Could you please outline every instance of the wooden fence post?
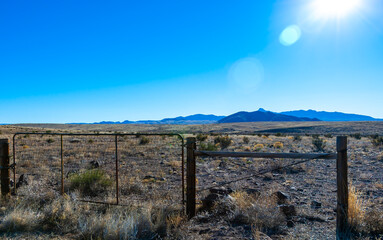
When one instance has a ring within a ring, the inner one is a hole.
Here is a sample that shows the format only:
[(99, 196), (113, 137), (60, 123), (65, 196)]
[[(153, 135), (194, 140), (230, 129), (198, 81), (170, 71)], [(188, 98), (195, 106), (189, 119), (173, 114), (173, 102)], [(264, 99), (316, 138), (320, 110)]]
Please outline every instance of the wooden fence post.
[(347, 136), (338, 136), (337, 139), (337, 212), (336, 231), (337, 239), (342, 240), (349, 239), (348, 216), (348, 176), (347, 153)]
[(0, 166), (1, 172), (0, 170), (1, 177), (0, 175), (1, 185), (1, 192), (2, 198), (6, 198), (9, 196), (10, 192), (10, 186), (9, 188), (10, 183), (9, 164), (9, 140), (7, 139), (0, 139)]
[(187, 150), (187, 177), (186, 182), (187, 180), (186, 207), (186, 213), (189, 219), (195, 216), (196, 212), (196, 162), (194, 152), (196, 149), (196, 138), (187, 138), (187, 144), (186, 142)]

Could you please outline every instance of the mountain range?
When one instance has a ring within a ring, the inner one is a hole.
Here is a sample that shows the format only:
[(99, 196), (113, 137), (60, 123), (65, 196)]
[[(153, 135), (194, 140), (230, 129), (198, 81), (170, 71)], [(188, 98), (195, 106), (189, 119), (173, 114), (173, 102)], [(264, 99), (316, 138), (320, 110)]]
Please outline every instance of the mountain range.
[(172, 118), (167, 118), (160, 120), (146, 120), (132, 121), (126, 120), (121, 122), (105, 121), (93, 123), (96, 124), (202, 124), (223, 123), (246, 122), (275, 121), (383, 121), (383, 119), (378, 119), (364, 115), (343, 113), (339, 112), (332, 112), (309, 110), (303, 110), (287, 111), (279, 113), (265, 110), (261, 108), (256, 111), (250, 112), (242, 111), (226, 116), (218, 116), (211, 114), (208, 115), (204, 114), (197, 114), (183, 117), (183, 116)]

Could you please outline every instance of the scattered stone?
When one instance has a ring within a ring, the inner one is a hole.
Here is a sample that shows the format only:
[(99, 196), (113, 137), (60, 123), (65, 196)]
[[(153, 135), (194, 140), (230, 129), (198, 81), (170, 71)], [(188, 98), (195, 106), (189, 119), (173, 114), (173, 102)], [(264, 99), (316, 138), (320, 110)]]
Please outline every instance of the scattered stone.
[(311, 208), (314, 209), (318, 209), (322, 207), (322, 206), (321, 202), (320, 202), (313, 200), (311, 203)]
[(270, 173), (266, 173), (263, 178), (264, 181), (271, 181), (273, 179), (273, 175)]
[(155, 176), (150, 175), (146, 175), (143, 179), (145, 180), (150, 179), (155, 179)]
[(211, 191), (209, 192), (213, 194), (226, 195), (230, 194), (234, 191), (230, 188), (218, 187), (214, 188), (213, 188), (208, 191)]
[(18, 188), (22, 186), (23, 185), (28, 185), (28, 183), (27, 179), (24, 174), (21, 174), (17, 183), (16, 184), (16, 188)]
[(72, 139), (68, 141), (71, 143), (79, 143), (82, 141), (79, 139)]
[(291, 228), (295, 226), (294, 222), (292, 220), (288, 220), (287, 223), (287, 227)]
[(285, 204), (289, 198), (289, 195), (281, 191), (278, 191), (272, 194), (276, 197), (277, 200), (277, 203), (278, 205), (283, 204)]
[(259, 196), (260, 195), (260, 191), (256, 189), (250, 188), (246, 189), (245, 190), (245, 191), (247, 194), (252, 195)]
[(279, 208), (282, 213), (288, 218), (290, 218), (296, 215), (296, 210), (294, 205), (286, 204), (282, 204), (284, 205), (279, 205)]
[(199, 231), (199, 234), (205, 234), (209, 232), (211, 230), (208, 228), (204, 229), (203, 229)]
[(95, 169), (93, 168), (99, 168), (100, 165), (96, 160), (92, 160), (90, 163), (91, 168)]
[(227, 163), (225, 161), (221, 161), (219, 164), (219, 167), (222, 168), (226, 168), (227, 167)]

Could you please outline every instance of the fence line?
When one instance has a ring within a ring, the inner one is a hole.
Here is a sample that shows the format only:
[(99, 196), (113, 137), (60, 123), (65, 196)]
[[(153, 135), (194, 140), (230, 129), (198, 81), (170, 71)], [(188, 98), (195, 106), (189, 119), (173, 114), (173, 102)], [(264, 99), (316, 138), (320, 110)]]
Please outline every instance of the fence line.
[[(187, 138), (187, 202), (186, 209), (188, 217), (191, 218), (195, 216), (196, 212), (196, 157), (238, 157), (261, 158), (279, 158), (302, 159), (308, 159), (295, 164), (298, 164), (316, 159), (337, 159), (337, 220), (336, 231), (337, 239), (349, 239), (348, 232), (348, 200), (347, 153), (347, 137), (343, 136), (337, 136), (337, 154), (329, 153), (331, 154), (318, 154), (310, 153), (312, 154), (289, 153), (260, 153), (238, 152), (226, 152), (204, 151), (197, 151), (196, 146), (196, 138)], [(239, 179), (242, 180), (243, 180), (253, 176), (253, 175)], [(238, 181), (239, 180), (237, 179), (231, 182)], [(261, 175), (265, 173), (257, 173)]]

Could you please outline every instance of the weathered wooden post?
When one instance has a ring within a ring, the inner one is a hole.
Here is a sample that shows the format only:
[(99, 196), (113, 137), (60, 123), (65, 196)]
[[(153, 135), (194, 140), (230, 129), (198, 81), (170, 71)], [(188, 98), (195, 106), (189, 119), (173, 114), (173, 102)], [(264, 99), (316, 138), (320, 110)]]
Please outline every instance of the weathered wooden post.
[(3, 199), (8, 197), (10, 193), (10, 186), (9, 188), (10, 183), (9, 164), (9, 140), (7, 139), (0, 139), (0, 166), (1, 172), (0, 170), (1, 177), (0, 175), (1, 187), (1, 194)]
[(347, 153), (347, 136), (338, 136), (337, 139), (337, 214), (336, 229), (337, 239), (342, 240), (349, 239), (348, 214), (348, 176)]
[(186, 213), (189, 219), (195, 216), (196, 212), (196, 162), (194, 152), (196, 149), (196, 138), (187, 138), (187, 144), (186, 142), (187, 150), (187, 177), (186, 182), (187, 180), (186, 207)]

